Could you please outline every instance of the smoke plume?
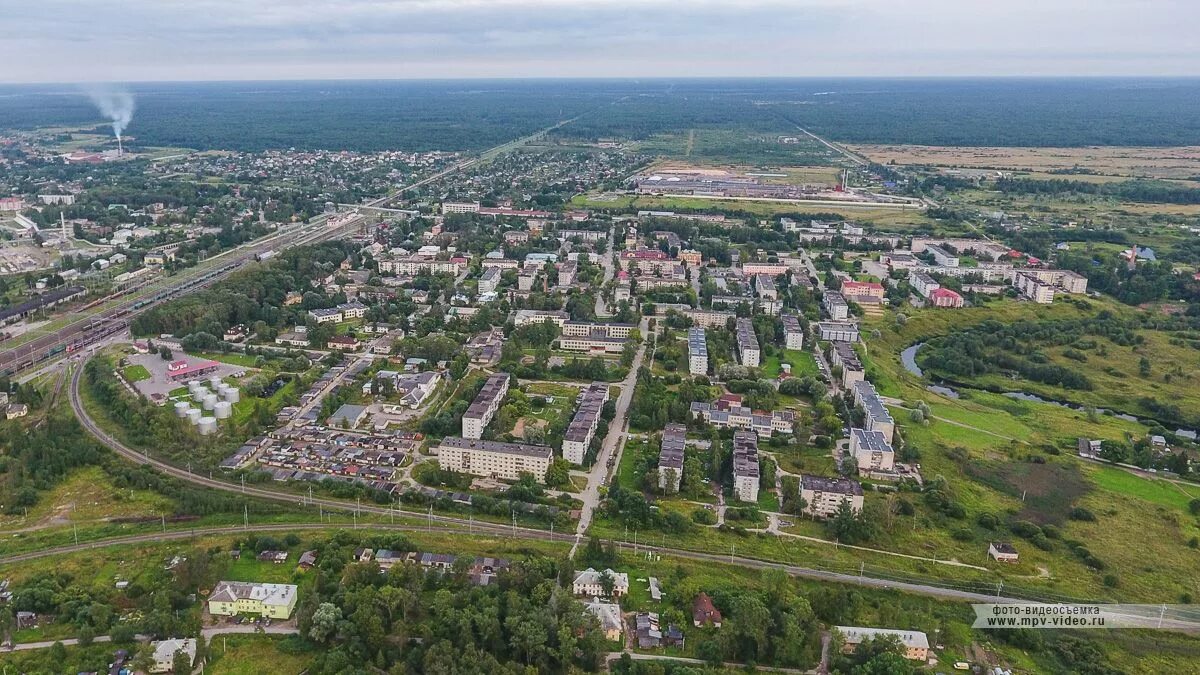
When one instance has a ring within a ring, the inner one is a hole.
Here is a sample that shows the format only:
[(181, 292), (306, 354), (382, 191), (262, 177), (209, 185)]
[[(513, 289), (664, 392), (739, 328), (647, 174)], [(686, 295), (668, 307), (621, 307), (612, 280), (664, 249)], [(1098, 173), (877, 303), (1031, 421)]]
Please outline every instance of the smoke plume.
[(111, 121), (114, 133), (119, 140), (124, 130), (131, 122), (135, 108), (134, 99), (131, 93), (125, 90), (108, 87), (92, 87), (87, 90), (88, 96), (100, 112)]

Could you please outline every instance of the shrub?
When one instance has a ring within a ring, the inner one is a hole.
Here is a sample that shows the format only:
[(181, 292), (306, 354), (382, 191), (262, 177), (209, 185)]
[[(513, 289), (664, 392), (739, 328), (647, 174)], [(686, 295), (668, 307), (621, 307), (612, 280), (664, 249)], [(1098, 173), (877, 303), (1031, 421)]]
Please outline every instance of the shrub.
[(1083, 507), (1078, 507), (1078, 506), (1071, 509), (1071, 510), (1068, 514), (1068, 518), (1079, 521), (1094, 522), (1097, 520), (1095, 515), (1089, 510)]
[(1103, 584), (1107, 587), (1111, 588), (1115, 588), (1119, 586), (1119, 578), (1114, 574), (1108, 574), (1103, 577)]
[(975, 534), (973, 530), (963, 527), (965, 528), (957, 528), (950, 533), (954, 539), (958, 541), (966, 542), (975, 541)]
[(1000, 522), (998, 518), (994, 514), (985, 512), (980, 514), (977, 518), (977, 523), (982, 527), (989, 530), (994, 530), (999, 526)]

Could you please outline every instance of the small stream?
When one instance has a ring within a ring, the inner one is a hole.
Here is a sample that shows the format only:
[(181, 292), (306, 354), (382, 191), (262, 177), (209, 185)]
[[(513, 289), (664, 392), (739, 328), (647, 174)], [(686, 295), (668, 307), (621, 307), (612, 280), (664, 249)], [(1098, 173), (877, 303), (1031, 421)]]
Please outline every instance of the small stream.
[[(999, 392), (1006, 397), (1018, 400), (1049, 404), (1067, 408), (1082, 412), (1087, 410), (1086, 406), (1064, 401), (1046, 398), (1028, 392), (1018, 391)], [(918, 377), (925, 378), (924, 371), (916, 364), (916, 354), (925, 343), (916, 343), (903, 350), (901, 354), (901, 360), (905, 369)], [(969, 389), (965, 387), (952, 387), (942, 383), (926, 385), (928, 391), (956, 399), (960, 398), (960, 389)], [(1156, 420), (1140, 418), (1130, 414), (1113, 411), (1103, 408), (1096, 408), (1097, 413), (1104, 415), (1110, 415), (1123, 420), (1145, 424), (1158, 423)], [(1195, 441), (1198, 436), (1197, 431), (1188, 429), (1177, 429), (1174, 433), (1178, 436)]]

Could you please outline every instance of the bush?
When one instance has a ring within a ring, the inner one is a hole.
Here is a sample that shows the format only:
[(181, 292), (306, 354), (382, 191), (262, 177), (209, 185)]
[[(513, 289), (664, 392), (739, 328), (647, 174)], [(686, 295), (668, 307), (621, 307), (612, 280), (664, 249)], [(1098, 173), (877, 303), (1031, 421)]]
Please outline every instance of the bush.
[(980, 514), (977, 518), (977, 524), (989, 530), (994, 530), (999, 526), (1000, 522), (998, 518), (994, 514), (985, 512)]
[(1108, 574), (1103, 577), (1103, 584), (1107, 587), (1111, 588), (1115, 588), (1119, 586), (1119, 578), (1114, 574)]
[(1042, 531), (1040, 527), (1033, 523), (1028, 521), (1016, 521), (1008, 527), (1015, 534), (1023, 538), (1030, 539), (1038, 535), (1042, 535)]
[(966, 542), (975, 541), (975, 535), (974, 531), (968, 528), (958, 528), (953, 530), (951, 534), (954, 539), (958, 541)]
[(706, 509), (699, 509), (692, 512), (692, 517), (693, 522), (703, 525), (714, 525), (717, 521), (717, 517), (715, 513)]
[(1068, 514), (1068, 518), (1079, 521), (1094, 522), (1097, 520), (1096, 516), (1089, 510), (1083, 507), (1078, 507), (1078, 506), (1071, 509), (1071, 510)]

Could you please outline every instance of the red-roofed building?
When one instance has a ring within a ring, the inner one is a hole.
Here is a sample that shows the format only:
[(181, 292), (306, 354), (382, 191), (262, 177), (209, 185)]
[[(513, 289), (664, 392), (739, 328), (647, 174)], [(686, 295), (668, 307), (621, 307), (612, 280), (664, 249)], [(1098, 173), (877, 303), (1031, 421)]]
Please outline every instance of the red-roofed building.
[(844, 281), (841, 287), (841, 292), (843, 296), (849, 299), (865, 297), (871, 297), (883, 300), (885, 294), (885, 290), (882, 284), (870, 282)]
[(212, 361), (203, 361), (190, 366), (186, 360), (178, 360), (168, 364), (168, 376), (170, 380), (178, 382), (202, 377), (217, 371), (219, 367), (219, 363)]
[(712, 625), (713, 627), (720, 628), (722, 623), (722, 614), (715, 607), (710, 597), (706, 594), (702, 592), (695, 597), (693, 604), (693, 625), (698, 628), (707, 625)]
[(929, 299), (934, 307), (955, 308), (960, 308), (964, 306), (964, 301), (961, 295), (954, 291), (946, 288), (936, 288), (930, 292)]

